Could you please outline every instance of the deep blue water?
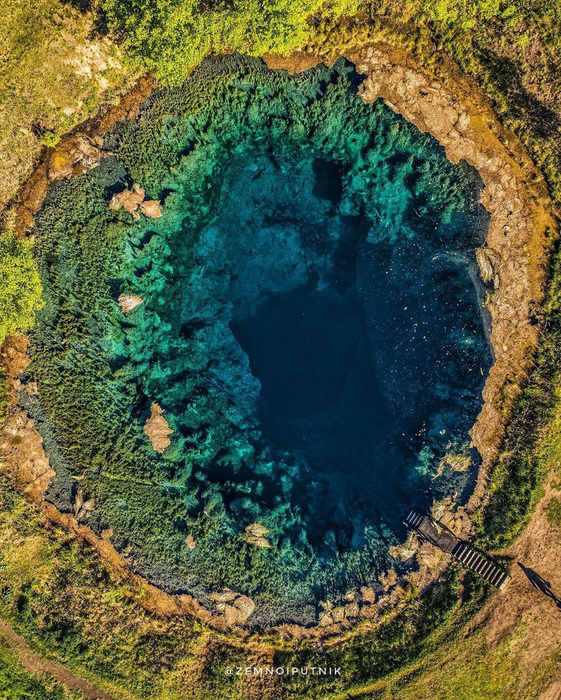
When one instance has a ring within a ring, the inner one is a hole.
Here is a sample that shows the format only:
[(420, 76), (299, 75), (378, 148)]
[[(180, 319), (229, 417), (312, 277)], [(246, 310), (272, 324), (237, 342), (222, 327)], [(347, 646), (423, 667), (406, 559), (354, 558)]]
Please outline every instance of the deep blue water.
[[(405, 239), (398, 245), (367, 242), (371, 222), (361, 216), (340, 217), (339, 225), (344, 232), (334, 256), (335, 263), (328, 278), (312, 278), (291, 291), (265, 295), (254, 311), (230, 322), (232, 332), (249, 359), (251, 372), (260, 382), (259, 414), (264, 437), (280, 452), (300, 453), (314, 471), (328, 478), (339, 504), (362, 502), (362, 511), (400, 531), (400, 520), (413, 505), (427, 506), (438, 495), (429, 472), (449, 446), (458, 447), (458, 435), (464, 439), (479, 410), (481, 387), (490, 363), (480, 306), (472, 277), (473, 253), (449, 253), (418, 239)], [(314, 164), (316, 179), (312, 195), (337, 205), (341, 195), (341, 175), (335, 166), (321, 162)], [(423, 448), (432, 458), (432, 465), (426, 473), (418, 461)]]

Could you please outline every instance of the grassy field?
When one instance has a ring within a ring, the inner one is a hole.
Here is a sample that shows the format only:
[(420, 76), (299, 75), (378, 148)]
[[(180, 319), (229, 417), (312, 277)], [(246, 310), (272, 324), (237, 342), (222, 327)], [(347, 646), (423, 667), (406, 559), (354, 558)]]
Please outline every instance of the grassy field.
[(11, 649), (9, 643), (0, 635), (0, 700), (67, 700), (80, 700), (81, 694), (68, 692), (63, 686), (52, 679), (46, 678), (40, 678), (29, 672), (20, 664), (16, 653)]
[(98, 110), (100, 103), (113, 103), (131, 83), (134, 73), (124, 65), (120, 52), (113, 43), (106, 38), (95, 35), (95, 19), (93, 15), (81, 13), (70, 4), (54, 0), (1, 0), (2, 26), (0, 30), (0, 209), (16, 194), (18, 187), (30, 171), (42, 148), (54, 145), (61, 135)]

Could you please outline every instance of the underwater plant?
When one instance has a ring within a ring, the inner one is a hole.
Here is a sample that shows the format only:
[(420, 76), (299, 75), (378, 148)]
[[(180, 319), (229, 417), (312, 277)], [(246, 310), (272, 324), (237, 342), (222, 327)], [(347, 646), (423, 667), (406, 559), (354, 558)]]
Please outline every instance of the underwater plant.
[[(379, 102), (367, 106), (358, 96), (359, 77), (345, 60), (293, 76), (266, 68), (261, 60), (232, 56), (206, 60), (182, 86), (154, 91), (135, 119), (119, 122), (106, 138), (107, 157), (90, 172), (52, 185), (35, 222), (36, 252), (46, 302), (32, 336), (29, 378), (37, 382), (38, 396), (22, 396), (22, 402), (38, 426), (57, 476), (45, 496), (62, 511), (76, 512), (76, 499), (93, 504), (79, 516), (98, 533), (110, 529), (112, 541), (138, 571), (170, 592), (189, 592), (204, 602), (216, 588), (229, 587), (252, 597), (258, 605), (255, 622), (313, 621), (321, 597), (375, 582), (402, 533), (400, 519), (411, 504), (427, 504), (444, 496), (465, 497), (471, 487), (474, 468), (445, 457), (452, 444), (461, 455), (481, 404), (480, 391), (491, 360), (474, 284), (475, 250), (484, 237), (485, 213), (479, 203), (480, 179), (467, 163), (450, 164), (441, 146)], [(148, 440), (153, 426), (160, 430), (161, 444)]]

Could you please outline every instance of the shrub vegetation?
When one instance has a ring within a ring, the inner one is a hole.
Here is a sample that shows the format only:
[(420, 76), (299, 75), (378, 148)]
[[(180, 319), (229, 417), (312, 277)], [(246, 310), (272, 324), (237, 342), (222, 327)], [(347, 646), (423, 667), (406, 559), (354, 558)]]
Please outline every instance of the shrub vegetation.
[(19, 239), (13, 234), (0, 232), (0, 346), (8, 335), (17, 332), (27, 332), (33, 325), (36, 312), (42, 307), (41, 288), (36, 264), (30, 243), (24, 239)]
[(188, 69), (198, 64), (206, 54), (233, 51), (259, 56), (269, 52), (287, 54), (306, 43), (314, 35), (314, 27), (324, 18), (337, 19), (343, 15), (352, 15), (358, 11), (361, 2), (357, 0), (303, 0), (295, 2), (288, 0), (242, 0), (236, 3), (229, 0), (179, 0), (144, 0), (134, 3), (123, 3), (118, 0), (105, 0), (103, 4), (110, 27), (123, 36), (127, 53), (139, 65), (150, 68), (157, 76), (167, 82), (178, 83), (184, 80)]

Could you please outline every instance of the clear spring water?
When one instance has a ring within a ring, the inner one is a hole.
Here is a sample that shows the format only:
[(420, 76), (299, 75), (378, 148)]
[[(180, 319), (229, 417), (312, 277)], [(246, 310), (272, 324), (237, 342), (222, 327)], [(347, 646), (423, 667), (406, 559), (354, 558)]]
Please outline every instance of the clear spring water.
[[(412, 506), (429, 506), (434, 494), (435, 465), (446, 451), (461, 451), (462, 432), (473, 424), (479, 404), (477, 398), (488, 362), (482, 321), (470, 253), (454, 253), (441, 248), (442, 240), (421, 241), (414, 236), (395, 244), (376, 239), (370, 219), (361, 214), (341, 214), (343, 171), (323, 159), (280, 166), (274, 159), (261, 157), (233, 167), (211, 225), (202, 231), (196, 255), (206, 270), (218, 259), (228, 270), (229, 328), (249, 364), (248, 371), (259, 383), (250, 382), (262, 437), (278, 454), (297, 455), (308, 465), (307, 476), (298, 486), (303, 489), (319, 475), (331, 484), (309, 533), (315, 545), (319, 545), (331, 525), (340, 544), (354, 546), (362, 540), (351, 510), (361, 501), (360, 516), (387, 524), (399, 533), (401, 520)], [(216, 239), (229, 241), (220, 255)], [(341, 511), (352, 516), (343, 524)]]
[[(208, 592), (226, 586), (251, 595), (257, 603), (254, 621), (313, 620), (318, 601), (375, 580), (381, 571), (394, 565), (387, 548), (403, 539), (401, 519), (412, 505), (429, 506), (435, 498), (466, 496), (473, 478), (468, 433), (481, 406), (481, 390), (491, 359), (485, 337), (474, 251), (483, 240), (486, 218), (478, 202), (481, 182), (466, 164), (451, 165), (440, 146), (380, 103), (365, 106), (356, 91), (361, 79), (345, 61), (296, 76), (269, 70), (259, 61), (234, 57), (207, 61), (182, 88), (154, 92), (135, 119), (118, 124), (105, 145), (115, 154), (85, 176), (54, 185), (37, 220), (37, 251), (47, 302), (38, 324), (30, 373), (39, 385), (39, 406), (34, 409), (59, 476), (48, 497), (68, 510), (79, 487), (97, 503), (88, 520), (95, 529), (111, 528), (113, 540), (139, 571), (169, 591), (189, 591), (205, 601)], [(128, 212), (108, 209), (111, 194), (138, 181), (163, 205), (163, 218), (134, 220)], [(173, 432), (170, 446), (161, 457), (152, 450), (143, 431), (153, 401), (160, 405)], [(254, 522), (266, 526), (269, 549), (246, 543), (245, 528)], [(116, 303), (120, 292), (138, 294), (145, 302), (124, 317)], [(196, 541), (196, 548), (185, 547), (187, 534)]]

